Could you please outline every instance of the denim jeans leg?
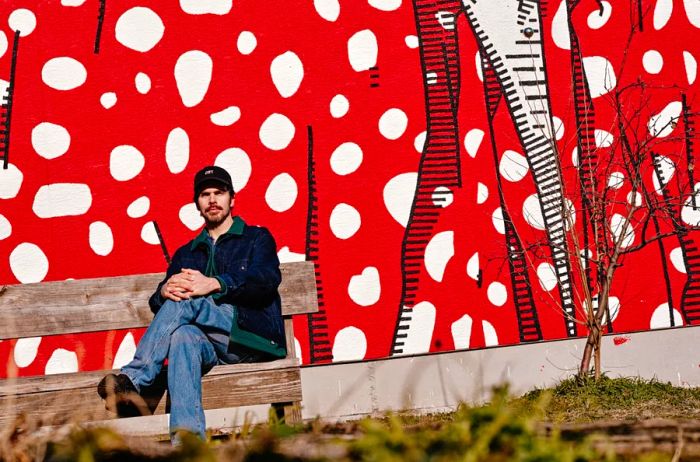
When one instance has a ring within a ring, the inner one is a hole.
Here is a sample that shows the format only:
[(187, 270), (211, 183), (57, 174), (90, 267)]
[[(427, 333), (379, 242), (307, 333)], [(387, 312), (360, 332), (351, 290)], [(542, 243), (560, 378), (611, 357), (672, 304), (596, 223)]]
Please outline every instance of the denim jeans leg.
[(227, 306), (220, 307), (214, 304), (211, 297), (201, 297), (187, 300), (177, 301), (167, 300), (162, 306), (155, 316), (138, 345), (133, 360), (121, 369), (121, 373), (127, 375), (138, 390), (153, 383), (161, 369), (169, 351), (171, 341), (170, 337), (179, 327), (190, 324), (196, 324), (203, 330), (210, 330), (226, 332), (230, 331), (232, 322), (231, 307)]
[(201, 377), (217, 363), (217, 357), (214, 347), (201, 329), (193, 325), (183, 325), (174, 331), (170, 338), (170, 347), (167, 372), (168, 376), (168, 387), (171, 401), (170, 418), (170, 430), (171, 438), (175, 438), (175, 432), (179, 430), (186, 430), (199, 435), (203, 440), (205, 436), (205, 418), (202, 405), (202, 396)]

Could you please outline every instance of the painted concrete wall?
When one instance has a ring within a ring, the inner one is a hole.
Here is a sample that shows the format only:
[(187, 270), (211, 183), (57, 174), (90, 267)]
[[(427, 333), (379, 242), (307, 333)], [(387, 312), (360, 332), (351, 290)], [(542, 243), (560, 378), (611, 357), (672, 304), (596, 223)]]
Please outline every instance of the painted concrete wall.
[[(169, 253), (192, 238), (203, 222), (191, 201), (191, 175), (212, 162), (230, 170), (238, 191), (235, 214), (272, 229), (281, 261), (314, 260), (322, 312), (295, 320), (299, 353), (305, 364), (364, 360), (572, 338), (585, 334), (580, 295), (585, 286), (598, 293), (596, 266), (615, 245), (624, 252), (611, 289), (605, 330), (618, 333), (699, 323), (700, 238), (695, 173), (698, 40), (700, 4), (693, 0), (640, 0), (636, 2), (546, 0), (307, 0), (303, 1), (203, 0), (157, 1), (9, 0), (0, 4), (0, 92), (3, 96), (0, 177), (0, 284), (10, 284), (164, 271), (166, 265), (155, 224)], [(26, 375), (118, 367), (130, 360), (141, 330), (1, 342), (0, 355), (6, 366), (0, 375)], [(592, 197), (603, 199), (603, 209), (594, 211)]]

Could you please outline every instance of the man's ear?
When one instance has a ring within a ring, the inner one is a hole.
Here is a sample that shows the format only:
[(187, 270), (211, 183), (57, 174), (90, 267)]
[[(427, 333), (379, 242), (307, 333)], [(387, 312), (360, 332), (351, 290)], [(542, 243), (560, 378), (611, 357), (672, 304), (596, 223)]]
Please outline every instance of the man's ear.
[(233, 209), (235, 200), (234, 196), (232, 194), (230, 201), (230, 208)]

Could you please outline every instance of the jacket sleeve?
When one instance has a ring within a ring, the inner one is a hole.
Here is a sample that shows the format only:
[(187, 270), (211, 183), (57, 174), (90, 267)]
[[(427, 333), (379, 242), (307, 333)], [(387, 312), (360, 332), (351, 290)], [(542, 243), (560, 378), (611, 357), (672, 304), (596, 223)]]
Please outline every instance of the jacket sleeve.
[(152, 312), (156, 314), (165, 301), (166, 300), (161, 294), (161, 289), (171, 276), (181, 271), (182, 267), (180, 249), (173, 256), (171, 263), (168, 267), (165, 277), (158, 285), (155, 291), (149, 299), (149, 305)]
[(220, 274), (216, 277), (221, 286), (221, 292), (215, 294), (214, 298), (225, 303), (236, 304), (237, 302), (255, 300), (261, 302), (270, 298), (276, 296), (278, 287), (281, 281), (281, 276), (274, 238), (266, 228), (260, 227), (255, 234), (251, 252), (247, 265), (243, 263), (230, 269), (225, 273)]

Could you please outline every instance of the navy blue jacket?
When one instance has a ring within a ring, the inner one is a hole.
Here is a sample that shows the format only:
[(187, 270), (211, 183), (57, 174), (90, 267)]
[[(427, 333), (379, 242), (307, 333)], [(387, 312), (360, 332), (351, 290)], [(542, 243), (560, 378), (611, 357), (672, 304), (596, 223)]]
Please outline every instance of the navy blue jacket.
[(236, 216), (230, 229), (213, 244), (205, 228), (194, 240), (176, 250), (165, 277), (149, 300), (149, 304), (153, 313), (157, 312), (165, 301), (160, 292), (162, 287), (172, 275), (178, 273), (184, 268), (196, 269), (208, 277), (215, 277), (220, 283), (222, 291), (211, 295), (216, 304), (229, 304), (237, 307), (238, 327), (276, 343), (280, 347), (285, 348), (284, 324), (281, 314), (280, 298), (277, 289), (281, 281), (281, 276), (275, 241), (267, 228), (246, 225), (242, 219)]

